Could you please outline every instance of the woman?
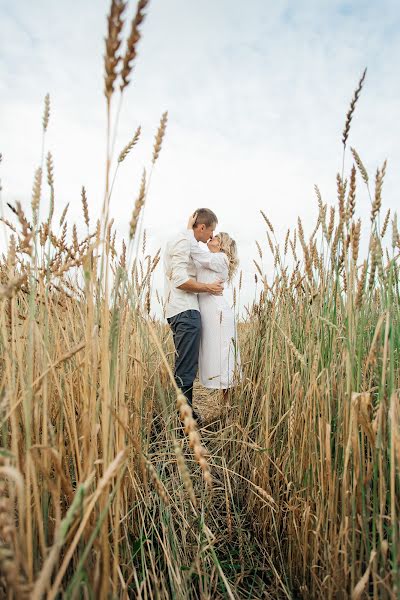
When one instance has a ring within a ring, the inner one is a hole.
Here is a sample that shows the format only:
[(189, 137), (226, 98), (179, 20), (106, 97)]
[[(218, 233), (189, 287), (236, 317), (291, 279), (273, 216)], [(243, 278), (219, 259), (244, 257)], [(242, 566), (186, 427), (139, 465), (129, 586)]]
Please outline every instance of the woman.
[[(199, 379), (202, 386), (211, 389), (222, 389), (226, 401), (229, 388), (234, 386), (240, 373), (240, 359), (234, 313), (224, 296), (214, 296), (210, 294), (199, 294), (199, 305), (201, 316), (202, 329), (199, 356)], [(218, 281), (225, 283), (231, 283), (232, 279), (238, 268), (238, 260), (236, 243), (227, 233), (221, 232), (211, 239), (207, 244), (209, 252), (200, 248), (194, 236), (191, 240), (191, 255), (196, 266), (198, 282), (211, 283)], [(188, 223), (188, 229), (192, 230), (197, 216), (193, 214)]]

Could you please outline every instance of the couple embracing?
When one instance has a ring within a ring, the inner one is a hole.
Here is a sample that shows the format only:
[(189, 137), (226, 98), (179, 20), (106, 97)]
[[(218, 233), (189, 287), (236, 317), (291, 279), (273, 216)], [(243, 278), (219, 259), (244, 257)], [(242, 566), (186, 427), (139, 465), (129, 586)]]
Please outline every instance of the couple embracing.
[[(164, 257), (165, 291), (165, 316), (171, 328), (176, 352), (174, 373), (176, 382), (192, 407), (193, 399), (193, 384), (198, 370), (200, 382), (205, 388), (222, 390), (226, 399), (229, 388), (233, 387), (240, 368), (240, 362), (234, 313), (224, 295), (224, 287), (231, 282), (238, 267), (238, 261), (236, 243), (227, 233), (221, 232), (214, 235), (218, 221), (214, 212), (206, 208), (200, 208), (190, 217), (187, 229), (174, 236), (167, 244)], [(199, 425), (203, 424), (201, 416), (192, 412)], [(208, 250), (199, 246), (199, 242), (207, 244)]]

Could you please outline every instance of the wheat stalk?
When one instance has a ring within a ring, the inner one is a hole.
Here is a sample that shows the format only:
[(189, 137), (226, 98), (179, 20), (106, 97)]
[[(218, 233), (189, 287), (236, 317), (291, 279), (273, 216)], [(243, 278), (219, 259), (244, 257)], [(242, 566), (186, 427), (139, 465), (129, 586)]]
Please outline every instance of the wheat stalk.
[(269, 228), (272, 234), (273, 233), (274, 235), (274, 230), (272, 225), (270, 221), (266, 215), (261, 209), (260, 212), (264, 220)]
[(201, 468), (205, 482), (208, 487), (212, 487), (212, 479), (208, 463), (205, 457), (206, 455), (206, 449), (202, 446), (195, 419), (193, 417), (191, 408), (187, 401), (186, 397), (181, 393), (177, 393), (177, 407), (181, 420), (184, 425), (184, 430), (188, 437), (190, 447), (192, 448), (195, 459)]
[(104, 66), (105, 70), (104, 81), (104, 92), (109, 105), (114, 89), (115, 81), (117, 77), (117, 67), (122, 57), (118, 55), (121, 42), (121, 32), (124, 24), (123, 17), (123, 13), (127, 4), (122, 0), (112, 0), (108, 17), (107, 16), (108, 26), (107, 36), (105, 39), (105, 45)]
[(371, 215), (371, 222), (373, 222), (378, 214), (380, 210), (382, 201), (381, 198), (383, 182), (386, 170), (387, 161), (385, 159), (381, 170), (377, 169), (375, 180), (375, 194), (374, 199), (372, 204)]
[(347, 113), (345, 125), (342, 136), (342, 142), (345, 149), (346, 145), (350, 129), (350, 127), (354, 112), (356, 104), (363, 86), (367, 70), (366, 67), (359, 81), (353, 97), (350, 104), (350, 107)]
[(44, 134), (47, 130), (49, 122), (50, 114), (50, 98), (49, 94), (46, 94), (44, 102), (44, 109), (42, 121), (43, 129)]
[(385, 236), (388, 226), (390, 218), (391, 211), (389, 208), (388, 210), (385, 217), (383, 226), (381, 232), (381, 238), (383, 238)]
[(139, 139), (141, 131), (141, 127), (139, 126), (136, 131), (133, 137), (130, 141), (124, 148), (121, 152), (118, 159), (118, 163), (119, 163), (123, 162), (126, 157), (134, 146), (135, 146)]
[(163, 114), (161, 118), (160, 123), (155, 139), (153, 154), (152, 160), (153, 166), (156, 161), (159, 155), (161, 149), (162, 143), (165, 133), (168, 117), (168, 113), (166, 110)]
[(353, 164), (351, 171), (350, 182), (347, 207), (348, 217), (349, 220), (353, 219), (355, 212), (356, 190), (356, 169)]
[(33, 222), (35, 226), (37, 225), (39, 205), (41, 196), (42, 174), (42, 170), (40, 166), (35, 172), (32, 194), (31, 206), (32, 208)]
[(81, 193), (81, 199), (84, 217), (84, 220), (87, 228), (89, 229), (90, 220), (89, 217), (88, 202), (86, 192), (86, 190), (84, 186), (82, 186)]
[(129, 236), (131, 240), (134, 238), (139, 218), (141, 210), (144, 204), (146, 189), (146, 172), (144, 169), (142, 176), (141, 185), (140, 189), (139, 194), (136, 200), (130, 223), (130, 231)]
[(178, 467), (181, 475), (183, 484), (187, 492), (192, 503), (195, 508), (197, 507), (197, 502), (192, 482), (189, 471), (186, 464), (182, 451), (181, 447), (176, 440), (174, 446), (174, 450), (177, 460)]
[(133, 62), (137, 54), (137, 46), (141, 36), (140, 27), (145, 17), (144, 9), (146, 8), (149, 0), (139, 0), (137, 7), (136, 13), (131, 23), (131, 30), (127, 42), (125, 54), (123, 60), (121, 75), (122, 82), (120, 86), (121, 93), (129, 83), (129, 77), (133, 68)]

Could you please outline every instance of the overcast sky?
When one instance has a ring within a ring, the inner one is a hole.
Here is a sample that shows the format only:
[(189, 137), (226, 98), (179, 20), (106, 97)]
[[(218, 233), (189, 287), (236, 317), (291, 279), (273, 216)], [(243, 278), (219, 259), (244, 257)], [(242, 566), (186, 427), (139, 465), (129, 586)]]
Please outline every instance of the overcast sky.
[[(154, 136), (162, 111), (169, 110), (169, 121), (164, 145), (152, 179), (144, 221), (152, 250), (162, 246), (170, 233), (185, 226), (188, 214), (198, 206), (208, 206), (218, 214), (221, 230), (227, 231), (237, 240), (244, 274), (246, 302), (253, 298), (255, 239), (260, 241), (268, 255), (264, 225), (258, 209), (265, 210), (282, 240), (288, 227), (294, 227), (299, 213), (309, 234), (317, 217), (313, 185), (318, 183), (325, 202), (335, 203), (335, 177), (342, 160), (341, 134), (351, 97), (365, 65), (369, 71), (352, 124), (349, 143), (357, 148), (373, 179), (376, 168), (388, 157), (388, 172), (384, 187), (384, 207), (399, 208), (400, 121), (399, 110), (400, 11), (398, 1), (256, 0), (153, 0), (149, 5), (132, 82), (124, 98), (116, 147), (118, 153), (140, 124), (144, 133), (140, 143), (126, 160), (116, 182), (111, 207), (121, 236), (126, 236), (142, 168), (150, 164)], [(33, 174), (41, 155), (41, 120), (45, 93), (51, 94), (51, 116), (47, 142), (55, 163), (57, 217), (70, 201), (69, 221), (82, 226), (80, 187), (86, 185), (92, 219), (100, 215), (104, 186), (105, 132), (105, 101), (103, 93), (103, 58), (108, 0), (0, 0), (0, 151), (4, 155), (1, 170), (3, 202), (18, 199), (26, 206), (30, 203)], [(364, 191), (358, 197), (358, 212), (368, 222), (370, 204)], [(137, 3), (129, 3), (126, 15), (132, 17)], [(272, 264), (267, 257), (263, 263), (268, 273)], [(156, 278), (156, 284), (162, 286), (161, 271)]]

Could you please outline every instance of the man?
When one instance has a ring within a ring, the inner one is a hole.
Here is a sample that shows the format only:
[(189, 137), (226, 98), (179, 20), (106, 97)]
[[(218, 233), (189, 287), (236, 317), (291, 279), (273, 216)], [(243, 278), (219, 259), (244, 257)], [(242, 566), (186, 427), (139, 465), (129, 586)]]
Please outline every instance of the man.
[[(193, 383), (197, 373), (201, 328), (201, 321), (197, 293), (207, 293), (215, 295), (223, 295), (223, 285), (219, 282), (208, 284), (196, 282), (196, 267), (190, 255), (190, 232), (186, 230), (174, 236), (167, 244), (164, 257), (165, 291), (165, 315), (172, 330), (176, 354), (174, 376), (178, 386), (186, 397), (191, 407), (193, 399)], [(205, 243), (211, 239), (218, 221), (216, 216), (210, 209), (201, 208), (196, 210), (197, 216), (193, 229), (195, 239)], [(199, 419), (197, 414), (193, 413), (194, 418)]]

